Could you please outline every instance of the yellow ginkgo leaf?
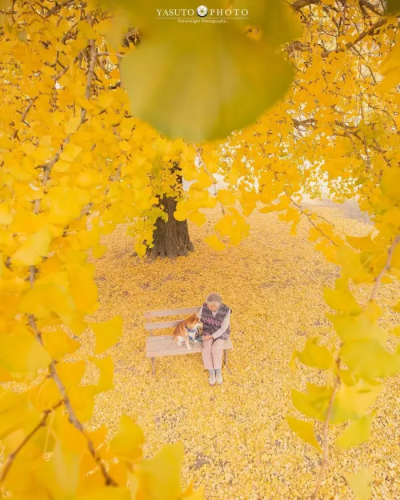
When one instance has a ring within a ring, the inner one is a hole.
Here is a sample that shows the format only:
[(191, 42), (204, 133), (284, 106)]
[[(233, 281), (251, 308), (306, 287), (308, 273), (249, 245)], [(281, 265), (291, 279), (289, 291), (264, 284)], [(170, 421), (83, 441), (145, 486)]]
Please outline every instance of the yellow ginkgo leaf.
[(181, 495), (182, 500), (203, 500), (204, 498), (204, 488), (205, 487), (201, 486), (196, 490), (194, 490), (192, 482), (184, 493), (183, 491), (182, 496)]
[(75, 352), (81, 345), (79, 341), (73, 339), (62, 330), (54, 331), (42, 332), (42, 338), (44, 346), (46, 350), (54, 360), (62, 357), (66, 354)]
[[(85, 491), (75, 497), (75, 500), (132, 500), (129, 490), (123, 487), (103, 486), (104, 487), (93, 488), (89, 488)], [(103, 476), (99, 476), (102, 482), (104, 482)]]
[(30, 314), (34, 314), (38, 319), (45, 317), (50, 313), (54, 313), (58, 316), (69, 326), (73, 321), (75, 316), (75, 307), (73, 299), (68, 292), (63, 286), (52, 283), (46, 283), (44, 284), (35, 284), (33, 288), (28, 290), (21, 298), (21, 311)]
[(199, 226), (203, 225), (206, 221), (206, 217), (204, 213), (197, 211), (193, 212), (190, 212), (188, 216), (188, 219), (192, 222)]
[(390, 169), (384, 172), (381, 181), (381, 188), (384, 194), (396, 203), (400, 202), (400, 190), (397, 188), (400, 184), (400, 169)]
[(66, 389), (68, 389), (79, 384), (85, 372), (85, 364), (84, 360), (73, 362), (66, 362), (58, 363), (56, 367), (57, 374), (58, 374)]
[(87, 448), (87, 440), (86, 436), (73, 425), (69, 420), (68, 414), (65, 414), (63, 408), (59, 408), (55, 414), (51, 424), (51, 431), (59, 442), (68, 450), (79, 455)]
[(215, 235), (211, 235), (213, 236), (206, 237), (204, 240), (209, 246), (215, 250), (220, 251), (224, 250), (226, 247), (226, 245)]
[(120, 420), (118, 432), (110, 443), (110, 449), (116, 454), (119, 459), (129, 461), (136, 461), (142, 456), (142, 450), (141, 448), (144, 443), (144, 435), (141, 429), (129, 416), (123, 415)]
[(371, 434), (371, 430), (372, 416), (364, 416), (357, 420), (353, 421), (346, 429), (340, 437), (336, 441), (338, 445), (342, 448), (346, 449), (355, 446), (357, 446), (369, 440)]
[(102, 257), (107, 250), (107, 246), (103, 245), (97, 245), (92, 248), (92, 253), (93, 257), (98, 258)]
[(236, 198), (235, 194), (230, 191), (226, 190), (219, 190), (217, 193), (217, 199), (224, 205), (231, 205), (235, 203), (236, 202)]
[[(233, 25), (226, 25), (222, 31), (216, 24), (201, 24), (181, 25), (178, 33), (155, 37), (124, 57), (120, 63), (122, 82), (129, 95), (133, 114), (149, 123), (170, 139), (184, 138), (191, 142), (224, 138), (234, 130), (242, 128), (255, 121), (264, 111), (285, 94), (292, 80), (293, 69), (269, 43), (254, 42), (238, 32)], [(162, 29), (169, 29), (164, 22)]]
[(372, 321), (364, 314), (352, 317), (338, 314), (339, 315), (326, 315), (332, 322), (338, 335), (343, 343), (346, 343), (357, 340), (369, 339), (378, 341), (384, 347), (387, 337), (387, 335), (385, 331), (379, 327), (376, 321)]
[(109, 348), (117, 343), (120, 339), (122, 335), (122, 329), (123, 321), (121, 316), (115, 316), (114, 318), (106, 322), (102, 323), (89, 323), (96, 337), (96, 341), (95, 354), (99, 354), (103, 352)]
[(139, 498), (156, 498), (159, 500), (169, 500), (174, 498), (178, 498), (181, 493), (181, 484), (180, 471), (183, 458), (183, 443), (167, 444), (160, 450), (154, 458), (135, 465), (135, 475), (139, 480)]
[(61, 398), (60, 392), (53, 378), (46, 378), (30, 391), (30, 396), (32, 404), (37, 410), (41, 412), (45, 411), (54, 406), (60, 402)]
[(75, 133), (78, 128), (81, 122), (81, 119), (79, 115), (78, 116), (71, 118), (69, 121), (64, 124), (65, 132), (69, 135)]
[(4, 149), (9, 150), (13, 149), (16, 145), (14, 142), (9, 139), (7, 135), (1, 135), (0, 138), (0, 149)]
[(120, 143), (119, 141), (119, 146), (122, 151), (126, 152), (131, 150), (132, 149), (132, 145), (127, 141), (121, 141)]
[(103, 444), (104, 443), (107, 436), (107, 432), (108, 432), (106, 425), (102, 425), (97, 429), (95, 431), (87, 432), (87, 436), (89, 437), (93, 444), (96, 450), (101, 444)]
[(61, 161), (73, 162), (78, 156), (81, 152), (82, 151), (82, 147), (78, 146), (71, 141), (65, 146), (65, 147), (63, 151), (60, 156)]
[(313, 367), (321, 369), (329, 369), (334, 362), (334, 358), (330, 350), (325, 346), (316, 345), (320, 337), (315, 337), (313, 338), (308, 338), (305, 345), (304, 350), (298, 354), (298, 357), (302, 363), (307, 365)]
[(113, 388), (114, 387), (113, 382), (114, 368), (114, 364), (111, 356), (106, 357), (102, 359), (99, 359), (91, 356), (89, 358), (92, 362), (96, 364), (100, 371), (100, 375), (99, 380), (96, 386), (96, 393), (104, 392)]
[(48, 366), (51, 362), (51, 358), (38, 340), (27, 330), (23, 330), (13, 334), (4, 334), (0, 335), (0, 366), (10, 372), (24, 374), (34, 373), (40, 368)]
[(295, 408), (303, 414), (308, 417), (314, 418), (320, 421), (323, 421), (327, 410), (328, 409), (330, 397), (332, 392), (332, 388), (323, 386), (321, 387), (308, 384), (309, 394), (305, 394), (296, 390), (292, 390), (292, 401)]
[(38, 471), (37, 475), (40, 480), (48, 489), (53, 498), (69, 498), (74, 497), (77, 489), (79, 478), (79, 455), (69, 449), (61, 442), (57, 441), (50, 458)]
[(100, 94), (98, 98), (98, 106), (102, 108), (103, 109), (107, 109), (113, 103), (114, 99), (114, 98), (111, 92), (104, 92)]
[(379, 378), (393, 376), (400, 370), (400, 358), (399, 354), (388, 352), (380, 342), (373, 339), (363, 339), (348, 342), (341, 346), (340, 353), (340, 357), (346, 365), (356, 373), (369, 378)]
[(327, 303), (331, 308), (340, 312), (351, 314), (356, 314), (361, 312), (362, 310), (349, 290), (343, 290), (337, 289), (333, 290), (326, 287), (324, 290), (324, 298)]
[(40, 263), (43, 257), (47, 256), (52, 238), (51, 233), (48, 227), (44, 226), (39, 231), (32, 235), (28, 236), (28, 238), (13, 255), (11, 260), (13, 264), (23, 266), (35, 265)]
[(74, 409), (75, 413), (77, 417), (81, 422), (85, 422), (91, 418), (93, 413), (94, 408), (95, 386), (72, 386), (68, 391), (69, 398)]
[(319, 451), (321, 449), (319, 444), (315, 436), (313, 422), (307, 422), (300, 420), (287, 416), (286, 419), (288, 422), (289, 426), (293, 432), (303, 440), (311, 445)]
[(8, 225), (12, 222), (13, 218), (10, 212), (10, 208), (8, 204), (4, 202), (0, 204), (0, 224)]
[(0, 415), (0, 439), (1, 439), (18, 429), (23, 428), (28, 425), (32, 429), (37, 425), (42, 418), (42, 416), (36, 408), (32, 406), (29, 397), (29, 393), (18, 394), (0, 387), (0, 396), (1, 400)]
[(378, 383), (368, 384), (361, 379), (359, 382), (348, 386), (343, 383), (341, 384), (334, 400), (330, 422), (334, 424), (338, 424), (361, 418), (363, 415), (375, 402), (382, 390), (382, 386)]
[(91, 25), (86, 21), (80, 21), (77, 26), (78, 31), (83, 34), (85, 38), (90, 39), (96, 39), (96, 33)]

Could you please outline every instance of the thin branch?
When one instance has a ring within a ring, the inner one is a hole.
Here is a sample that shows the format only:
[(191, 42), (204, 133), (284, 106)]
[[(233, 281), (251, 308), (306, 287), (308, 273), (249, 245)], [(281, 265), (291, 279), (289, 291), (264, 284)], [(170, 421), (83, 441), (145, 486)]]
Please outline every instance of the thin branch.
[(299, 11), (303, 8), (307, 6), (313, 5), (317, 5), (321, 3), (321, 0), (296, 0), (291, 6), (294, 10)]
[(368, 9), (374, 13), (375, 14), (379, 16), (383, 15), (383, 12), (379, 11), (374, 5), (367, 0), (359, 0), (359, 5)]
[(106, 52), (99, 52), (98, 55), (99, 57), (104, 56), (109, 56), (114, 55), (119, 58), (121, 58), (121, 59), (125, 57), (125, 54), (120, 53)]
[[(27, 115), (33, 106), (34, 103), (37, 98), (37, 96), (31, 99), (28, 105), (25, 109), (23, 113), (20, 121), (22, 122), (20, 123), (25, 123), (28, 125), (25, 121)], [(14, 131), (13, 138), (16, 138), (18, 135), (18, 129)]]
[(4, 482), (11, 468), (13, 463), (17, 456), (24, 447), (36, 433), (41, 428), (45, 426), (48, 418), (52, 411), (56, 409), (63, 404), (64, 401), (62, 400), (50, 410), (46, 410), (42, 419), (23, 440), (17, 448), (7, 456), (7, 460), (4, 466), (0, 476), (0, 483)]
[[(284, 188), (284, 190), (285, 194), (290, 198), (292, 202), (298, 209), (301, 213), (301, 214), (306, 216), (311, 224), (313, 225), (315, 229), (316, 229), (335, 246), (338, 246), (334, 241), (329, 238), (314, 222), (311, 217), (311, 215), (304, 211), (303, 207), (296, 202), (294, 200), (287, 192)], [(325, 219), (328, 222), (333, 226), (335, 225)]]
[(366, 37), (376, 33), (374, 32), (386, 24), (388, 19), (382, 18), (371, 26), (371, 27), (363, 31), (354, 41), (346, 43), (343, 47), (337, 47), (336, 49), (330, 50), (325, 49), (322, 53), (322, 57), (327, 57), (331, 53), (335, 53), (344, 52), (349, 49), (352, 48)]
[(389, 249), (387, 259), (385, 265), (381, 271), (378, 275), (375, 281), (375, 285), (373, 291), (371, 295), (370, 300), (371, 301), (375, 300), (377, 293), (378, 288), (380, 284), (385, 273), (390, 270), (391, 262), (395, 248), (400, 241), (400, 235), (398, 235), (393, 241)]
[(363, 32), (352, 42), (348, 42), (345, 46), (346, 50), (352, 47), (357, 44), (367, 36), (372, 35), (373, 35), (375, 31), (386, 24), (387, 24), (387, 19), (383, 18), (378, 21), (374, 24), (368, 29)]
[(339, 380), (337, 378), (337, 382), (334, 387), (331, 395), (327, 411), (327, 414), (324, 421), (323, 432), (323, 457), (321, 466), (319, 472), (315, 490), (310, 500), (317, 500), (319, 492), (324, 475), (325, 471), (329, 465), (329, 437), (328, 433), (329, 427), (329, 422), (331, 417), (333, 406), (334, 400), (337, 390), (339, 384)]
[[(67, 410), (69, 419), (76, 429), (80, 431), (86, 438), (89, 451), (99, 467), (107, 485), (117, 486), (117, 484), (108, 473), (101, 459), (97, 454), (94, 445), (92, 441), (86, 433), (82, 424), (77, 417), (64, 385), (57, 373), (56, 368), (56, 363), (53, 359), (49, 366), (49, 371), (62, 397), (64, 403)], [(33, 331), (38, 342), (43, 345), (41, 333), (38, 329), (35, 319), (33, 315), (29, 315), (29, 323)]]
[(301, 126), (306, 127), (310, 125), (316, 126), (315, 125), (315, 119), (313, 118), (301, 120), (293, 118), (292, 119), (294, 126), (299, 127)]
[[(63, 68), (57, 75), (53, 75), (52, 77), (54, 81), (56, 81), (60, 79), (68, 70), (70, 67), (70, 65), (68, 65), (64, 67)], [(73, 64), (79, 60), (82, 57), (82, 53), (89, 47), (87, 45), (87, 47), (78, 53), (78, 55), (74, 58), (73, 63)]]
[[(75, 3), (75, 0), (66, 0), (65, 2), (59, 3), (56, 2), (54, 6), (49, 10), (48, 11), (46, 15), (47, 18), (54, 14), (58, 13), (62, 8), (67, 7)], [(47, 9), (49, 9), (48, 8), (42, 5), (41, 6), (43, 7)]]
[[(93, 78), (96, 60), (96, 49), (94, 40), (90, 40), (89, 44), (90, 50), (90, 61), (88, 70), (87, 74), (85, 95), (86, 99), (90, 98), (91, 87)], [(48, 180), (53, 166), (59, 159), (64, 147), (68, 144), (70, 139), (70, 135), (68, 135), (63, 141), (60, 146), (54, 157), (44, 166), (44, 173), (42, 181), (42, 187), (46, 186)], [(81, 119), (77, 129), (77, 131), (84, 122), (86, 118), (87, 110), (82, 108), (81, 113)], [(40, 203), (40, 199), (35, 201), (34, 210), (36, 214), (39, 213)], [(69, 68), (67, 66), (66, 70)]]

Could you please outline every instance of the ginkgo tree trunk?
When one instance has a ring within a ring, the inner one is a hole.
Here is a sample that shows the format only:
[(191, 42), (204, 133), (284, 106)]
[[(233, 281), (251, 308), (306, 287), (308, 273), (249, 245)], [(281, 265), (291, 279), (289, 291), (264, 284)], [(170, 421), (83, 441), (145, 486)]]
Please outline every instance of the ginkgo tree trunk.
[(160, 217), (156, 222), (156, 227), (153, 236), (153, 246), (147, 250), (147, 255), (153, 259), (158, 257), (165, 258), (163, 257), (174, 258), (180, 256), (187, 256), (189, 252), (194, 251), (194, 247), (190, 239), (187, 221), (178, 221), (172, 216), (176, 210), (177, 200), (171, 197), (164, 196), (160, 201), (160, 203), (168, 217), (167, 221)]
[[(147, 255), (154, 260), (158, 257), (165, 258), (175, 258), (179, 256), (187, 256), (189, 252), (194, 251), (194, 247), (190, 239), (187, 220), (180, 221), (176, 220), (174, 216), (177, 206), (177, 199), (172, 196), (165, 195), (158, 197), (160, 208), (164, 210), (165, 217), (159, 217), (156, 221), (153, 236), (153, 245), (147, 249)], [(177, 175), (177, 187), (182, 191), (182, 175)], [(172, 170), (176, 169), (178, 165), (175, 165)]]

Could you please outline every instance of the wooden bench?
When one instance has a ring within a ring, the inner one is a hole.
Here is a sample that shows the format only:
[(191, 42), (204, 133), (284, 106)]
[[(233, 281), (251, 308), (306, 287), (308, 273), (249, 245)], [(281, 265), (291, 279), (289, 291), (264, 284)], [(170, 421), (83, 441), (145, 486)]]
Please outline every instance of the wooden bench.
[[(155, 376), (155, 358), (162, 356), (197, 353), (201, 352), (201, 344), (196, 342), (191, 344), (192, 349), (188, 350), (186, 345), (179, 346), (174, 340), (173, 342), (172, 331), (170, 335), (154, 336), (153, 330), (169, 328), (171, 329), (175, 327), (189, 314), (199, 311), (201, 306), (192, 307), (170, 310), (165, 310), (147, 311), (143, 313), (146, 319), (150, 318), (170, 316), (183, 315), (183, 318), (179, 320), (146, 323), (145, 328), (150, 332), (150, 336), (146, 340), (146, 357), (152, 359), (152, 372)], [(232, 349), (233, 347), (230, 339), (225, 341), (224, 352), (224, 361), (226, 369), (228, 364), (227, 354), (227, 350)]]

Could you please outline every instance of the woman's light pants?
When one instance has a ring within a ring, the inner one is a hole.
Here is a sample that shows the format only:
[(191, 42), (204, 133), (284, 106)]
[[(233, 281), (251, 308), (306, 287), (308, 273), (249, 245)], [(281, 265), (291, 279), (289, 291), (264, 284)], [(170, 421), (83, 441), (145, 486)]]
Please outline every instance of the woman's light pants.
[(204, 365), (207, 370), (217, 370), (222, 368), (222, 360), (224, 348), (224, 339), (211, 339), (203, 341), (202, 356)]

